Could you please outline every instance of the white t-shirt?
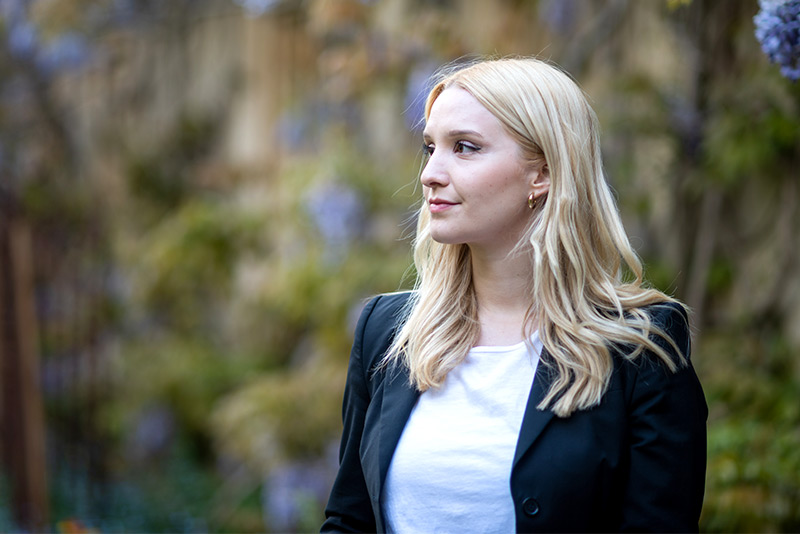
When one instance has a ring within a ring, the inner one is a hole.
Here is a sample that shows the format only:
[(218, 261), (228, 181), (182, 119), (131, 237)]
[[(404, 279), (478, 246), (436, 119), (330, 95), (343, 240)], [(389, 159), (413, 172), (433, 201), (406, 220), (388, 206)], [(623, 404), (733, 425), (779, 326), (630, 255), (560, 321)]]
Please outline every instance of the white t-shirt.
[(515, 514), (510, 489), (510, 474), (520, 428), (542, 347), (537, 333), (531, 339), (535, 352), (530, 353), (524, 341), (512, 346), (473, 347), (462, 364), (448, 374), (442, 387), (422, 393), (410, 416), (393, 456), (383, 490), (383, 512), (387, 531), (402, 533), (427, 532), (515, 532)]

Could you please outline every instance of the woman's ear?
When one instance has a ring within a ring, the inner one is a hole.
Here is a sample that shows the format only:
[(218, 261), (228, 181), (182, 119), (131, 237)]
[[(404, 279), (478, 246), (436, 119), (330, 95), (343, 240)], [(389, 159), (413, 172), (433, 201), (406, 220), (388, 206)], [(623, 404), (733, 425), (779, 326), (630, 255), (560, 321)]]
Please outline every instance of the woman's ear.
[(530, 184), (532, 192), (535, 198), (548, 193), (550, 185), (550, 179), (549, 166), (543, 162), (537, 162), (531, 169), (529, 173)]

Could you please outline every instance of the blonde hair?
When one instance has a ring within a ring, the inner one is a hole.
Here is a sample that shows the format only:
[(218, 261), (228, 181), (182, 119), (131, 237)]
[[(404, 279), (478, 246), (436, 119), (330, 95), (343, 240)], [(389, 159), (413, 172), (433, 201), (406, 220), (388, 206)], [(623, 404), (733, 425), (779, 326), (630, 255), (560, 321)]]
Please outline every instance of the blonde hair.
[[(653, 351), (674, 372), (678, 365), (655, 340), (661, 337), (679, 356), (679, 364), (685, 359), (673, 340), (651, 321), (643, 306), (675, 301), (661, 292), (643, 286), (643, 268), (624, 231), (615, 201), (603, 173), (597, 119), (582, 90), (566, 73), (547, 63), (530, 57), (481, 61), (445, 74), (429, 92), (424, 116), (428, 119), (434, 101), (446, 88), (456, 86), (466, 90), (502, 122), (530, 160), (544, 160), (550, 171), (550, 189), (544, 202), (538, 202), (524, 237), (514, 252), (529, 254), (534, 273), (529, 285), (531, 303), (525, 318), (525, 336), (537, 330), (550, 358), (541, 360), (554, 369), (556, 377), (538, 409), (550, 409), (563, 417), (598, 404), (607, 388), (613, 368), (610, 348), (630, 347), (626, 358), (634, 359), (645, 350)], [(416, 290), (384, 363), (399, 363), (408, 367), (411, 384), (421, 391), (440, 386), (449, 372), (462, 362), (479, 337), (478, 306), (472, 282), (470, 251), (466, 244), (441, 244), (430, 238), (428, 206), (421, 206), (414, 245), (414, 259), (417, 272)], [(633, 276), (633, 280), (623, 280), (623, 264)]]

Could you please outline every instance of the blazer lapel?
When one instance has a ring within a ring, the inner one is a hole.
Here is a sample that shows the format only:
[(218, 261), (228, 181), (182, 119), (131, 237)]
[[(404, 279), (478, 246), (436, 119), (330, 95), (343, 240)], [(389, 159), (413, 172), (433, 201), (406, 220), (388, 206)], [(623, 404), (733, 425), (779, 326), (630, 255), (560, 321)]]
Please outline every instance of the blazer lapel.
[(388, 374), (384, 382), (383, 398), (381, 408), (381, 416), (379, 449), (380, 489), (383, 487), (392, 457), (412, 410), (419, 396), (419, 392), (409, 384), (409, 378), (406, 371), (397, 369)]
[(524, 454), (533, 444), (541, 434), (555, 414), (550, 410), (540, 410), (536, 407), (544, 398), (553, 380), (552, 369), (542, 362), (550, 358), (543, 348), (539, 361), (524, 415), (516, 447), (513, 465), (515, 467)]

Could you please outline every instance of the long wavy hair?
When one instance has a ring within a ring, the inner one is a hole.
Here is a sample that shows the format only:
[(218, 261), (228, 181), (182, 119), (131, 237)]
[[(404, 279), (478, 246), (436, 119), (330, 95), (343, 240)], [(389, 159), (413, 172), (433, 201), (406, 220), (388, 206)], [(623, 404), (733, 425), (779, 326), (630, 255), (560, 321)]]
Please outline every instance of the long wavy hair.
[[(465, 89), (496, 117), (519, 144), (526, 159), (546, 162), (550, 175), (550, 188), (543, 202), (537, 202), (525, 235), (512, 253), (529, 255), (533, 274), (528, 285), (530, 305), (525, 316), (524, 333), (528, 338), (536, 329), (550, 358), (542, 360), (555, 371), (555, 379), (538, 409), (550, 409), (562, 417), (598, 404), (607, 388), (613, 368), (611, 349), (620, 349), (631, 360), (649, 349), (673, 371), (686, 359), (674, 342), (652, 321), (642, 307), (674, 301), (671, 297), (644, 286), (642, 266), (623, 228), (618, 209), (603, 172), (597, 118), (581, 88), (565, 73), (547, 62), (533, 58), (508, 58), (475, 62), (440, 74), (426, 101), (425, 116), (427, 121), (434, 101), (450, 86)], [(413, 257), (417, 272), (416, 288), (384, 363), (406, 365), (412, 385), (421, 391), (441, 386), (448, 373), (463, 361), (479, 337), (478, 304), (473, 284), (470, 250), (466, 244), (443, 244), (432, 240), (429, 229), (430, 214), (424, 202), (419, 212)], [(677, 363), (656, 340), (661, 337), (680, 357)]]

